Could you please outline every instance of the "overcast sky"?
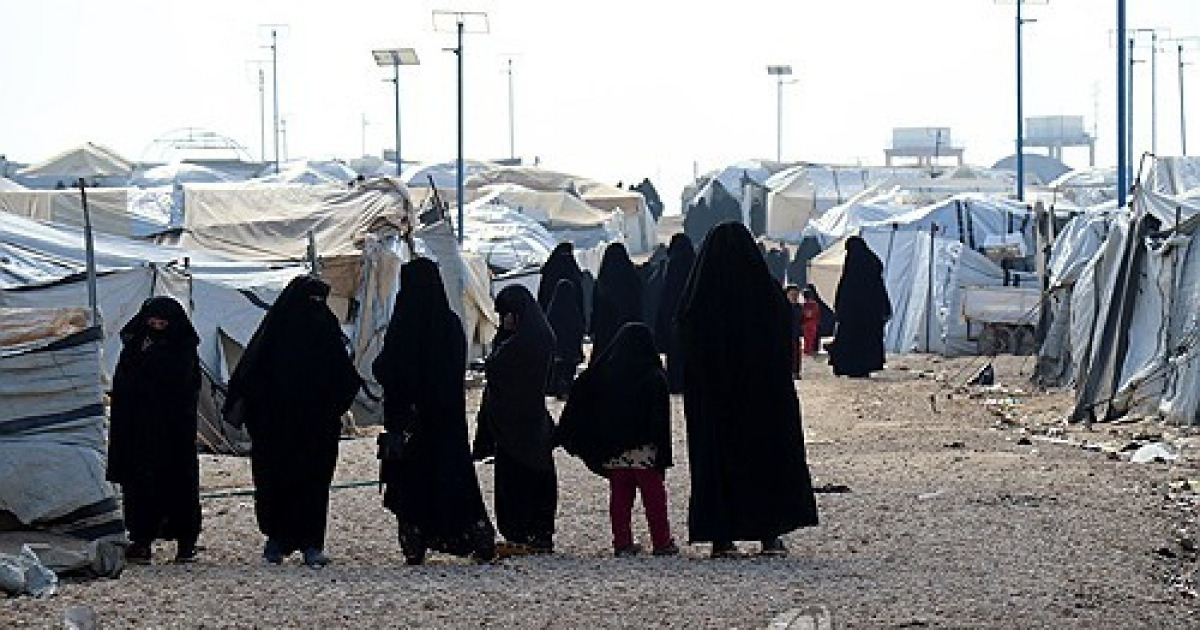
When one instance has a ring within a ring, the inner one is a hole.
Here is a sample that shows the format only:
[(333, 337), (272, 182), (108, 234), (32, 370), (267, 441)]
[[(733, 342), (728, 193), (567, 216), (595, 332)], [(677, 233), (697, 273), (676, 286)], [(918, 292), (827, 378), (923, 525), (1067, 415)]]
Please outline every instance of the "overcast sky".
[[(496, 0), (317, 1), (299, 0), (0, 0), (0, 153), (19, 161), (35, 161), (86, 140), (106, 144), (135, 161), (156, 157), (153, 140), (176, 127), (202, 127), (233, 137), (259, 157), (259, 101), (254, 60), (269, 59), (267, 23), (287, 24), (279, 39), (279, 89), (289, 157), (357, 157), (364, 147), (372, 155), (393, 144), (393, 91), (369, 53), (374, 47), (413, 46), (422, 62), (401, 72), (404, 158), (442, 160), (455, 157), (455, 72), (452, 33), (435, 33), (432, 9), (483, 10), (489, 14), (490, 33), (468, 35), (466, 43), (466, 153), (474, 159), (509, 155), (507, 55), (514, 59), (516, 154), (553, 168), (612, 182), (657, 178), (673, 197), (696, 164), (701, 171), (735, 160), (776, 155), (776, 86), (765, 65), (793, 65), (795, 83), (784, 86), (784, 160), (880, 163), (893, 126), (948, 126), (972, 164), (988, 165), (1012, 152), (1014, 133), (1014, 6), (990, 0), (836, 0), (707, 2)], [(1100, 163), (1114, 164), (1115, 0), (1052, 0), (1025, 10), (1037, 22), (1026, 26), (1026, 115), (1081, 115), (1098, 125)], [(1130, 0), (1130, 27), (1170, 27), (1172, 36), (1200, 36), (1200, 0)], [(1177, 74), (1174, 52), (1158, 55), (1159, 153), (1179, 154)], [(1137, 66), (1139, 150), (1149, 150), (1150, 63)], [(1200, 48), (1189, 68), (1190, 114), (1200, 113)], [(1066, 153), (1069, 164), (1086, 166), (1086, 149)]]

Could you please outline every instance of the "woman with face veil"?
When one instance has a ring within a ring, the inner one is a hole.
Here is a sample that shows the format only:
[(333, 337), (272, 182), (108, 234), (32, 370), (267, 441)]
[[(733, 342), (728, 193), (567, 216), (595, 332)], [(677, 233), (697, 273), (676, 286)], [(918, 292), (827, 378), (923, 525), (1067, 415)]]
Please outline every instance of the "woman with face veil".
[(644, 321), (643, 302), (643, 282), (627, 253), (624, 244), (616, 242), (609, 244), (604, 253), (593, 292), (592, 315), (591, 319), (592, 357), (598, 356), (612, 340), (622, 325), (635, 321)]
[(799, 527), (817, 525), (817, 510), (806, 459), (799, 404), (790, 371), (790, 310), (780, 284), (772, 277), (748, 230), (741, 223), (720, 223), (707, 235), (683, 294), (678, 317), (685, 369), (684, 396), (691, 478), (689, 531), (692, 542), (712, 542), (714, 556), (735, 554), (734, 540), (761, 540), (764, 554), (787, 553), (778, 537)]
[(566, 400), (579, 364), (584, 360), (583, 345), (585, 326), (583, 314), (579, 306), (579, 297), (578, 286), (565, 279), (559, 280), (547, 311), (547, 317), (555, 336), (556, 342), (553, 360), (553, 366), (550, 372), (548, 392), (560, 400)]
[(834, 303), (837, 325), (835, 337), (829, 346), (830, 361), (834, 374), (858, 378), (867, 377), (872, 372), (882, 370), (885, 362), (885, 352), (883, 343), (884, 329), (892, 314), (890, 301), (882, 275), (883, 267), (880, 260), (860, 236), (852, 236), (846, 240), (846, 256)]
[(336, 465), (342, 414), (349, 408), (362, 382), (347, 352), (341, 328), (325, 302), (331, 287), (314, 276), (301, 276), (292, 280), (272, 305), (247, 346), (230, 380), (225, 409), (227, 419), (245, 424), (252, 441), (251, 463), (255, 489), (255, 507), (259, 528), (267, 539), (263, 554), (266, 561), (277, 564), (293, 552), (301, 550), (306, 564), (317, 569), (329, 563), (324, 551), (330, 485)]
[(669, 246), (662, 292), (654, 324), (654, 334), (658, 349), (666, 354), (666, 367), (670, 394), (678, 394), (683, 392), (683, 369), (676, 317), (684, 288), (695, 261), (695, 251), (691, 240), (685, 233), (677, 233), (672, 238)]
[(201, 383), (197, 348), (199, 338), (182, 306), (171, 297), (161, 296), (149, 298), (120, 332), (123, 345), (113, 379), (107, 478), (121, 485), (125, 521), (132, 544), (125, 555), (131, 563), (148, 564), (151, 559), (151, 543), (156, 539), (177, 540), (176, 562), (189, 562), (195, 559), (196, 542), (201, 528), (201, 509), (199, 501), (199, 466), (196, 446), (198, 397)]
[(537, 300), (543, 311), (548, 311), (551, 302), (560, 280), (566, 280), (574, 284), (577, 290), (576, 297), (581, 313), (584, 312), (583, 296), (581, 291), (583, 282), (582, 272), (575, 258), (573, 244), (569, 242), (560, 242), (552, 251), (550, 255), (542, 266), (538, 289)]
[(380, 354), (373, 363), (373, 374), (384, 390), (384, 424), (388, 438), (381, 438), (381, 481), (386, 487), (383, 504), (397, 516), (401, 548), (409, 564), (422, 564), (429, 549), (486, 562), (494, 556), (494, 531), (484, 505), (470, 453), (465, 404), (466, 341), (461, 321), (449, 306), (437, 266), (429, 259), (419, 258), (402, 266), (400, 289)]
[(494, 456), (495, 515), (497, 528), (506, 541), (496, 548), (500, 555), (552, 552), (557, 496), (556, 472), (552, 455), (554, 424), (547, 409), (543, 392), (555, 345), (554, 334), (532, 294), (524, 286), (514, 285), (501, 290), (494, 302), (502, 323), (485, 364), (486, 384), (478, 417), (474, 453), (476, 460)]

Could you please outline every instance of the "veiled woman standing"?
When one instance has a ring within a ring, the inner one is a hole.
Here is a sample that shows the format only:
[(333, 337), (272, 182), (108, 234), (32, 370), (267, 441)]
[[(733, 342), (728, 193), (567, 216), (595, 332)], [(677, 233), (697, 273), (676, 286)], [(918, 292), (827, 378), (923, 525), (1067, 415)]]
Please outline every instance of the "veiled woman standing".
[(554, 424), (545, 404), (544, 389), (555, 343), (554, 334), (532, 294), (524, 286), (514, 285), (502, 289), (494, 301), (501, 320), (501, 328), (485, 361), (486, 384), (479, 414), (474, 454), (477, 459), (494, 456), (495, 523), (505, 542), (498, 546), (499, 555), (552, 552), (557, 504), (557, 477), (552, 455)]
[(409, 564), (422, 564), (429, 549), (486, 562), (495, 556), (495, 533), (486, 511), (471, 456), (466, 419), (465, 395), (466, 343), (462, 322), (450, 308), (436, 263), (420, 257), (402, 266), (400, 289), (381, 352), (373, 364), (373, 374), (384, 390), (384, 423), (387, 433), (380, 439), (381, 481), (386, 487), (383, 503), (397, 516), (400, 546)]
[(683, 369), (677, 319), (678, 307), (688, 278), (691, 273), (695, 260), (695, 250), (691, 240), (685, 233), (677, 233), (672, 238), (669, 245), (664, 281), (654, 324), (654, 334), (658, 349), (666, 354), (666, 367), (670, 394), (678, 394), (683, 392)]
[(644, 320), (643, 299), (643, 282), (629, 257), (624, 244), (616, 242), (610, 244), (605, 250), (593, 292), (592, 315), (591, 319), (592, 357), (600, 355), (625, 323)]
[(543, 311), (548, 311), (551, 302), (560, 280), (566, 280), (572, 283), (577, 289), (576, 297), (581, 312), (584, 312), (584, 306), (582, 290), (583, 283), (582, 272), (574, 256), (574, 245), (570, 242), (560, 242), (553, 250), (542, 267), (538, 290), (537, 300)]
[(121, 484), (125, 521), (132, 544), (125, 555), (131, 563), (148, 564), (151, 560), (151, 545), (155, 539), (177, 540), (176, 562), (193, 562), (202, 519), (199, 498), (199, 466), (196, 446), (198, 397), (201, 383), (197, 346), (200, 340), (181, 304), (172, 298), (160, 295), (146, 300), (137, 314), (121, 330), (122, 347), (113, 380), (107, 479)]
[(225, 406), (227, 418), (244, 423), (252, 440), (251, 464), (255, 488), (255, 507), (259, 528), (267, 538), (262, 556), (275, 565), (296, 551), (302, 551), (305, 564), (318, 569), (329, 562), (324, 552), (329, 492), (337, 460), (342, 414), (349, 408), (362, 382), (347, 352), (341, 327), (325, 302), (331, 287), (314, 276), (301, 276), (292, 280), (272, 305), (250, 341), (231, 378)]
[(791, 314), (781, 286), (771, 275), (747, 228), (737, 221), (717, 225), (706, 237), (684, 292), (678, 315), (685, 367), (684, 396), (691, 479), (689, 530), (691, 542), (713, 542), (713, 556), (736, 554), (735, 540), (760, 541), (765, 554), (787, 553), (780, 536), (797, 528), (817, 525), (817, 509), (806, 458), (799, 403), (791, 375)]
[(577, 285), (564, 279), (558, 281), (546, 315), (556, 339), (553, 361), (547, 392), (560, 400), (566, 399), (574, 380), (577, 368), (584, 358), (583, 343), (585, 332), (585, 324), (583, 314), (579, 306), (579, 294)]
[(884, 329), (892, 314), (890, 301), (882, 275), (883, 263), (860, 236), (852, 236), (847, 239), (845, 261), (835, 297), (834, 309), (837, 319), (837, 327), (834, 340), (829, 344), (830, 362), (834, 374), (858, 378), (867, 377), (872, 372), (882, 370), (885, 362)]

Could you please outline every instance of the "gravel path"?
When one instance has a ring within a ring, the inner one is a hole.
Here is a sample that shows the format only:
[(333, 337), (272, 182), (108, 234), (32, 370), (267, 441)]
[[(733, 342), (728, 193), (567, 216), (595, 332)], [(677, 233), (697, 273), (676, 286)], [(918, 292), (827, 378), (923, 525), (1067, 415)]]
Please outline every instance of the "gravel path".
[[(1073, 447), (1021, 442), (1018, 433), (994, 429), (995, 417), (975, 399), (938, 400), (939, 414), (930, 410), (929, 395), (938, 388), (937, 375), (955, 375), (971, 361), (908, 357), (893, 360), (889, 370), (866, 382), (832, 378), (822, 361), (806, 363), (806, 378), (800, 384), (811, 466), (817, 485), (846, 486), (850, 492), (819, 494), (822, 526), (788, 535), (791, 557), (709, 560), (703, 546), (686, 547), (681, 558), (610, 558), (606, 485), (576, 461), (559, 454), (560, 508), (557, 556), (510, 559), (496, 566), (475, 567), (438, 555), (425, 567), (405, 567), (395, 539), (394, 521), (373, 486), (339, 490), (332, 498), (328, 569), (314, 572), (292, 561), (280, 567), (263, 565), (249, 497), (206, 499), (202, 560), (196, 565), (131, 567), (121, 579), (64, 585), (55, 598), (0, 600), (0, 627), (60, 627), (64, 609), (76, 604), (93, 607), (105, 627), (575, 627), (763, 628), (799, 609), (824, 608), (837, 628), (913, 627), (978, 628), (1195, 628), (1200, 606), (1171, 589), (1170, 578), (1187, 569), (1194, 558), (1155, 552), (1169, 544), (1182, 515), (1165, 496), (1166, 483), (1198, 474), (1163, 464), (1132, 465)], [(686, 539), (687, 462), (680, 401), (676, 400), (677, 467), (668, 474), (672, 522), (677, 538)], [(246, 460), (205, 456), (202, 463), (206, 488), (248, 486), (250, 469)], [(373, 439), (344, 441), (338, 481), (374, 479)], [(998, 365), (1001, 379), (1016, 382), (1021, 361)], [(1041, 408), (1066, 408), (1068, 395), (1040, 396)], [(491, 468), (480, 466), (486, 494), (491, 492)], [(160, 545), (155, 562), (165, 563), (174, 549)], [(635, 533), (646, 538), (640, 511), (635, 512)]]

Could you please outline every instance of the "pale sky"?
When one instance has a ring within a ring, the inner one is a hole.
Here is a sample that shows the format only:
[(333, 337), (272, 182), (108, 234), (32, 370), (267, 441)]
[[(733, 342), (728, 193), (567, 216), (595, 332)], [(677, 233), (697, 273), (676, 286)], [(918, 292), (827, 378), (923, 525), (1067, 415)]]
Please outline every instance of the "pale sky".
[[(421, 56), (421, 66), (402, 68), (403, 153), (406, 159), (451, 160), (456, 152), (455, 81), (454, 34), (434, 32), (432, 9), (483, 10), (489, 14), (490, 33), (466, 36), (466, 154), (471, 159), (509, 156), (506, 54), (514, 57), (516, 154), (549, 167), (615, 183), (653, 177), (673, 200), (697, 163), (701, 171), (746, 158), (773, 158), (776, 150), (776, 86), (765, 65), (792, 64), (795, 83), (784, 86), (784, 160), (879, 164), (893, 126), (948, 126), (970, 163), (985, 166), (1012, 152), (1015, 122), (1014, 6), (990, 0), (836, 0), (707, 2), (496, 0), (316, 1), (302, 0), (0, 0), (0, 153), (19, 161), (36, 161), (87, 140), (110, 146), (133, 160), (151, 159), (153, 139), (179, 127), (201, 127), (231, 136), (259, 157), (259, 104), (254, 59), (268, 59), (266, 24), (287, 24), (279, 40), (279, 89), (289, 157), (357, 157), (364, 144), (371, 155), (393, 145), (393, 90), (370, 56), (372, 48), (410, 46)], [(1049, 4), (1028, 7), (1025, 35), (1025, 115), (1085, 115), (1089, 129), (1098, 116), (1100, 164), (1114, 164), (1115, 0), (1050, 0)], [(1169, 27), (1173, 36), (1200, 36), (1200, 0), (1129, 0), (1130, 27)], [(1159, 154), (1179, 154), (1177, 69), (1174, 52), (1158, 55)], [(1150, 63), (1137, 66), (1138, 150), (1149, 150)], [(1200, 52), (1198, 47), (1187, 70), (1193, 130), (1200, 125)], [(1086, 167), (1086, 149), (1067, 152), (1067, 163)], [(1200, 152), (1200, 132), (1192, 132), (1190, 141)]]

